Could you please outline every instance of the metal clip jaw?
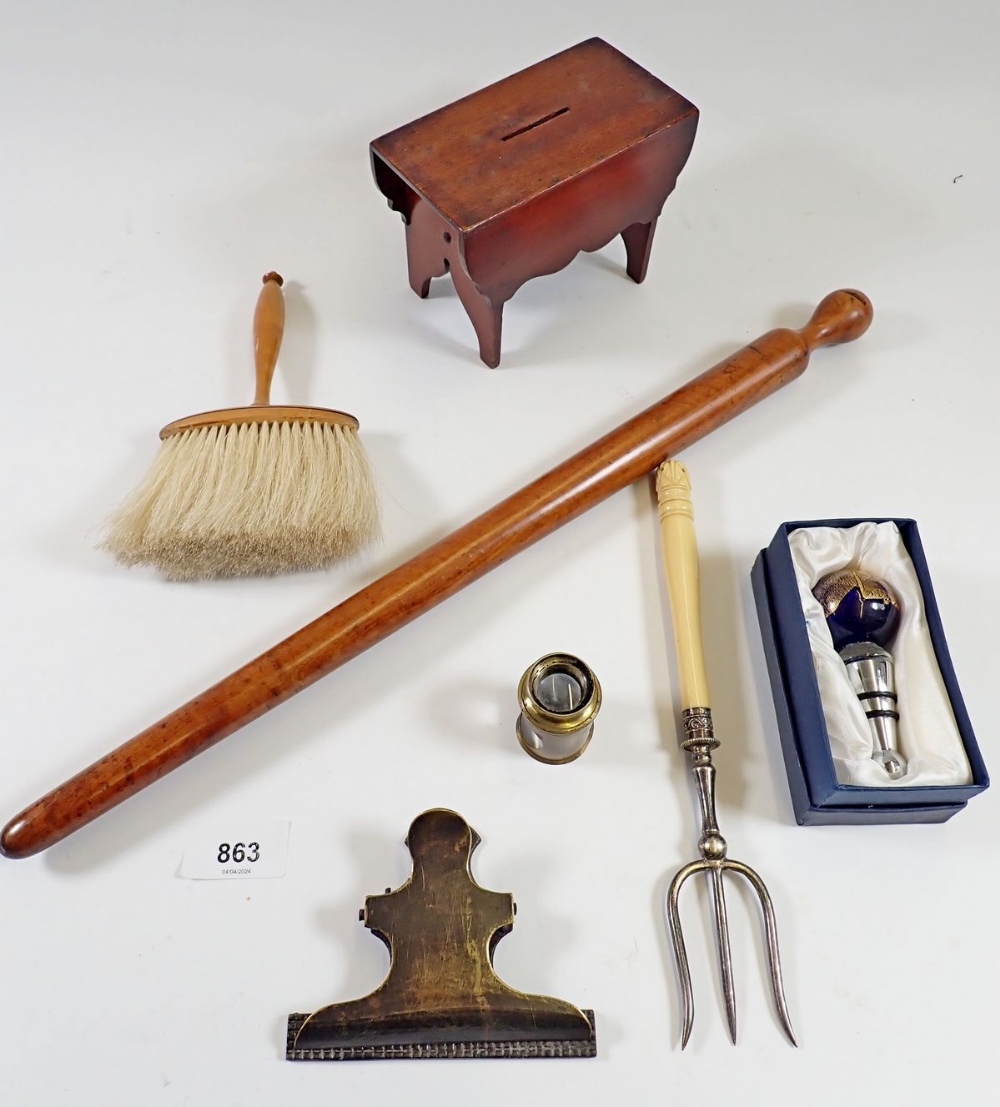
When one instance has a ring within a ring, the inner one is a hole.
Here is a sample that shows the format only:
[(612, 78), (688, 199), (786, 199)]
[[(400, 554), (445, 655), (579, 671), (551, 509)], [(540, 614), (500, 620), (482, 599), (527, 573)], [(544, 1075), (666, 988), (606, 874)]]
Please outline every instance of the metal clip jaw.
[(389, 974), (378, 988), (364, 997), (328, 1005), (311, 1014), (293, 1013), (288, 1018), (286, 1055), (289, 1060), (351, 1060), (449, 1058), (596, 1057), (596, 1035), (594, 1013), (553, 997), (520, 992), (499, 979), (492, 964), (495, 945), (513, 927), (516, 910), (512, 895), (482, 888), (473, 878), (469, 864), (480, 837), (457, 812), (434, 808), (415, 818), (405, 839), (413, 861), (410, 876), (399, 889), (366, 897), (360, 920), (391, 950)]

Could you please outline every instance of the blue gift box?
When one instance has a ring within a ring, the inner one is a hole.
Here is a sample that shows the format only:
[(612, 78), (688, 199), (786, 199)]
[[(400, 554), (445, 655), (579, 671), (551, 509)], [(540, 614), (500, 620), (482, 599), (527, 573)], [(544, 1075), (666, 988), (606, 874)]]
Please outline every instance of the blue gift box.
[[(961, 694), (948, 649), (916, 523), (908, 519), (841, 519), (782, 523), (769, 546), (761, 551), (752, 568), (751, 579), (774, 701), (781, 744), (795, 817), (799, 825), (917, 823), (944, 822), (965, 806), (970, 798), (989, 787), (989, 779)], [(820, 527), (849, 528), (864, 522), (895, 522), (913, 565), (921, 589), (930, 638), (972, 772), (971, 784), (880, 788), (843, 784), (837, 779), (802, 607), (799, 597), (788, 536), (794, 529)]]

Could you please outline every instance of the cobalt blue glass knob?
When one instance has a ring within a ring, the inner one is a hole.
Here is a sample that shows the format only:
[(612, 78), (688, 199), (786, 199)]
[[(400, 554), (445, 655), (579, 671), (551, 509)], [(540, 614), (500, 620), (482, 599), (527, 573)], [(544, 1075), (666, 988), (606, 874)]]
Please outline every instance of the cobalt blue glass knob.
[(899, 604), (894, 594), (884, 582), (866, 573), (852, 569), (845, 569), (823, 576), (812, 592), (823, 608), (835, 649), (839, 652), (845, 646), (860, 642), (872, 642), (886, 648), (895, 633), (899, 616)]

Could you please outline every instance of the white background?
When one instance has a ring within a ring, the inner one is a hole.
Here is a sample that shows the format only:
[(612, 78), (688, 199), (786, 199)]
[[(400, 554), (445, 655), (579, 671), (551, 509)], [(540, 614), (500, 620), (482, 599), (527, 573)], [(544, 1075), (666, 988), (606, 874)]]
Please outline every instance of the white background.
[[(767, 1001), (753, 905), (735, 888), (730, 897), (741, 1024), (738, 1048), (727, 1041), (701, 893), (684, 902), (698, 1003), (693, 1043), (681, 1054), (675, 980), (660, 910), (665, 884), (697, 843), (690, 779), (675, 739), (675, 678), (650, 489), (644, 482), (618, 495), (44, 855), (0, 864), (0, 1080), (4, 1104), (160, 1104), (499, 1103), (735, 1102), (749, 1097), (790, 1104), (985, 1102), (995, 1065), (997, 806), (989, 790), (944, 826), (797, 828), (791, 813), (747, 574), (782, 520), (879, 514), (918, 519), (959, 679), (988, 764), (996, 768), (996, 424), (997, 212), (1000, 16), (990, 3), (725, 3), (505, 4), (135, 3), (5, 4), (0, 31), (0, 231), (5, 400), (0, 418), (3, 611), (3, 818), (361, 587), (770, 327), (801, 324), (825, 292), (854, 285), (873, 298), (877, 321), (859, 343), (818, 353), (801, 379), (688, 451), (703, 559), (705, 634), (720, 737), (720, 818), (734, 855), (759, 868), (775, 898), (798, 1051), (783, 1041)], [(371, 138), (597, 33), (691, 99), (703, 113), (692, 157), (662, 215), (645, 285), (624, 278), (621, 241), (521, 290), (507, 306), (501, 369), (479, 363), (472, 329), (447, 279), (422, 303), (406, 285), (402, 225), (372, 184), (366, 153)], [(344, 408), (359, 415), (384, 498), (385, 544), (351, 567), (281, 579), (181, 586), (117, 567), (95, 548), (102, 520), (147, 470), (165, 421), (250, 398), (250, 320), (262, 272), (275, 268), (288, 279), (288, 321), (275, 398)], [(382, 981), (388, 955), (356, 919), (364, 897), (406, 877), (405, 831), (413, 816), (435, 804), (457, 808), (483, 836), (474, 871), (484, 886), (516, 893), (518, 924), (496, 951), (497, 970), (511, 984), (597, 1009), (598, 1060), (288, 1065), (282, 1058), (285, 1016), (364, 993)], [(570, 768), (539, 766), (514, 741), (515, 684), (526, 665), (555, 648), (576, 652), (596, 669), (606, 696), (591, 749)], [(204, 825), (227, 819), (292, 821), (288, 875), (272, 881), (190, 883), (176, 876), (182, 853)]]

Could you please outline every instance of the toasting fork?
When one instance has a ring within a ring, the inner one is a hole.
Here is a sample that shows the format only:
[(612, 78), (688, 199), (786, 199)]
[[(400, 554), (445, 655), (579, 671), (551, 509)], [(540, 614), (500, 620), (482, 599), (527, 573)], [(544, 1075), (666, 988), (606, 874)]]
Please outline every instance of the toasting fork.
[(683, 464), (668, 460), (658, 468), (656, 481), (664, 565), (673, 624), (683, 712), (683, 747), (689, 755), (698, 791), (702, 828), (699, 846), (700, 859), (682, 867), (671, 882), (664, 904), (680, 982), (682, 1005), (682, 1049), (687, 1045), (693, 1025), (694, 1009), (690, 970), (682, 931), (678, 905), (680, 889), (689, 876), (703, 872), (708, 875), (729, 1032), (734, 1045), (737, 1036), (735, 995), (724, 885), (726, 871), (744, 876), (756, 893), (762, 908), (771, 986), (777, 1015), (787, 1038), (795, 1045), (783, 988), (774, 911), (770, 895), (760, 876), (752, 868), (727, 856), (727, 844), (718, 827), (715, 798), (715, 770), (711, 752), (721, 744), (714, 734), (704, 662), (700, 616), (699, 567), (688, 474)]

